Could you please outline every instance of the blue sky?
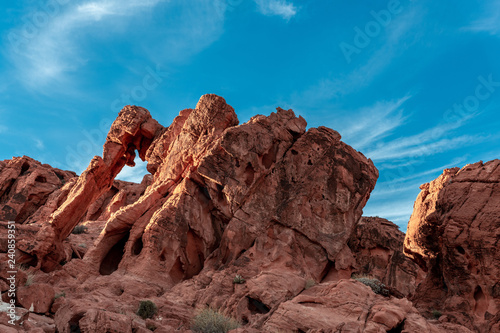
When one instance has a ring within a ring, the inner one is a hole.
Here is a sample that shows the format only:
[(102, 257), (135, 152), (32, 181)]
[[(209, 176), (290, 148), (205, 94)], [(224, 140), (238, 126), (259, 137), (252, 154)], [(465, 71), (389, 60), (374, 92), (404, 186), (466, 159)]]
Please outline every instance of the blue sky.
[[(278, 106), (292, 109), (306, 119), (309, 127), (324, 125), (339, 131), (346, 142), (372, 159), (380, 172), (380, 178), (364, 212), (392, 220), (405, 230), (420, 184), (435, 179), (445, 168), (499, 158), (500, 98), (500, 1), (460, 1), (448, 2), (403, 0), (377, 1), (222, 0), (201, 1), (161, 0), (103, 0), (81, 1), (60, 0), (34, 1), (2, 1), (0, 21), (1, 46), (0, 57), (0, 160), (27, 155), (56, 167), (82, 172), (93, 155), (100, 155), (107, 130), (122, 106), (132, 104), (144, 106), (166, 127), (181, 109), (195, 106), (200, 96), (206, 93), (220, 94), (234, 107), (242, 123), (255, 114), (269, 114)], [(137, 167), (123, 169), (120, 179), (140, 180), (145, 172), (144, 164), (138, 163)]]

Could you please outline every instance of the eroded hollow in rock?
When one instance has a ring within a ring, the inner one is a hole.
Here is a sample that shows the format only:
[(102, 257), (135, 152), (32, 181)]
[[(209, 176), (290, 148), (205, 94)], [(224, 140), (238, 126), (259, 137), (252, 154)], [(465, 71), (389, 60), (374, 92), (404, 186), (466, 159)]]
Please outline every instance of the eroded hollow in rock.
[(129, 232), (127, 232), (108, 252), (107, 254), (101, 262), (99, 271), (101, 275), (109, 275), (118, 269), (118, 267), (122, 259), (124, 252), (125, 245), (128, 240), (129, 236)]
[(486, 297), (480, 286), (477, 286), (474, 292), (474, 299), (475, 301), (474, 312), (478, 315), (483, 317), (488, 307)]
[(136, 256), (140, 254), (143, 248), (143, 245), (142, 236), (135, 241), (132, 247), (132, 255)]
[(191, 278), (196, 275), (202, 270), (204, 261), (205, 260), (203, 252), (202, 243), (203, 245), (203, 240), (190, 229), (187, 234), (187, 238), (186, 253), (189, 263), (186, 268), (185, 278)]
[(248, 309), (249, 309), (251, 313), (258, 314), (265, 314), (269, 312), (270, 310), (270, 308), (260, 301), (251, 297), (247, 296), (248, 302)]
[(391, 329), (386, 332), (388, 333), (399, 333), (403, 332), (405, 324), (405, 320), (403, 320), (397, 325)]

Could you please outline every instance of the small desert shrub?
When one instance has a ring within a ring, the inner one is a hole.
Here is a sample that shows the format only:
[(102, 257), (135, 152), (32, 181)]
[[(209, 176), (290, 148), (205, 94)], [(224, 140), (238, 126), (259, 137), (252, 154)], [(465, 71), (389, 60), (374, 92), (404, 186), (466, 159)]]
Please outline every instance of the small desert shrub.
[(29, 265), (25, 264), (20, 264), (19, 267), (19, 269), (23, 271), (27, 271), (30, 267)]
[(372, 289), (374, 293), (382, 295), (387, 295), (390, 293), (389, 292), (385, 285), (382, 283), (376, 278), (368, 276), (362, 275), (358, 276), (354, 275), (352, 278), (368, 286)]
[(240, 327), (240, 323), (234, 319), (227, 317), (220, 313), (216, 310), (209, 308), (203, 310), (197, 315), (193, 319), (191, 328), (194, 332), (203, 333), (225, 333), (233, 329)]
[(442, 313), (438, 310), (432, 310), (431, 313), (433, 317), (433, 318), (438, 319), (441, 317)]
[(26, 283), (25, 281), (25, 286), (29, 286), (33, 284), (35, 279), (35, 277), (33, 273), (28, 273), (27, 276)]
[(65, 297), (66, 295), (64, 291), (60, 293), (58, 293), (54, 296), (54, 300), (59, 298), (61, 297)]
[(84, 233), (89, 229), (85, 226), (83, 225), (79, 225), (77, 226), (73, 229), (72, 234), (80, 234)]
[(315, 280), (311, 279), (308, 279), (305, 284), (305, 289), (309, 289), (310, 288), (316, 284)]
[(157, 307), (152, 301), (148, 300), (144, 300), (140, 302), (139, 307), (136, 313), (138, 315), (142, 318), (144, 319), (151, 318), (157, 313)]
[(240, 275), (238, 274), (234, 277), (233, 282), (235, 284), (243, 284), (246, 280)]

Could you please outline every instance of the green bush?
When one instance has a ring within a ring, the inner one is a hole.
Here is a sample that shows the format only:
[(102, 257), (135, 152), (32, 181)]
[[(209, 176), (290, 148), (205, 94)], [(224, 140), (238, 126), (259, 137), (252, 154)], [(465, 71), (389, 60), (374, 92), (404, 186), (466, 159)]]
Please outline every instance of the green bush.
[(33, 284), (35, 279), (35, 275), (32, 273), (28, 273), (27, 276), (25, 283), (25, 286), (29, 286)]
[(73, 229), (72, 234), (80, 234), (84, 233), (89, 229), (85, 226), (83, 225), (79, 225), (77, 226)]
[(311, 279), (308, 279), (305, 283), (305, 289), (309, 289), (310, 288), (316, 284), (315, 280)]
[(148, 300), (144, 300), (140, 302), (139, 307), (136, 313), (139, 316), (144, 319), (151, 318), (157, 313), (157, 307), (152, 301)]
[(54, 296), (54, 300), (59, 298), (61, 297), (65, 297), (66, 295), (64, 291), (60, 293), (58, 293)]
[(203, 310), (197, 315), (193, 319), (191, 328), (194, 332), (203, 333), (225, 333), (233, 329), (240, 327), (240, 323), (234, 319), (225, 316), (216, 310), (209, 308)]
[(352, 278), (368, 286), (372, 289), (374, 293), (382, 295), (388, 295), (389, 291), (384, 284), (380, 282), (377, 278), (361, 275), (363, 276), (353, 276)]
[(234, 277), (233, 282), (235, 284), (243, 284), (246, 280), (239, 274)]
[(431, 311), (433, 318), (438, 319), (442, 316), (442, 313), (438, 310), (432, 310), (432, 313)]

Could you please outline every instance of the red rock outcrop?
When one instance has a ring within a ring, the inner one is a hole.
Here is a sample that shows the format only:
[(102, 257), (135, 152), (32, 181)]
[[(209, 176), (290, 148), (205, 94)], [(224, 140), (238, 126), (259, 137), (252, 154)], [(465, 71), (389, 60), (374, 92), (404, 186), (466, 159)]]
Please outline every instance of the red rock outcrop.
[[(371, 161), (341, 141), (340, 134), (325, 127), (306, 129), (306, 121), (289, 110), (280, 109), (268, 116), (257, 115), (241, 126), (232, 107), (217, 95), (203, 95), (195, 109), (182, 110), (169, 127), (164, 128), (151, 118), (147, 110), (133, 106), (125, 106), (114, 123), (104, 145), (103, 157), (94, 157), (86, 171), (61, 188), (55, 204), (46, 203), (38, 210), (48, 221), (19, 226), (20, 248), (31, 268), (20, 274), (18, 283), (22, 285), (30, 274), (35, 274), (35, 283), (24, 289), (39, 288), (45, 300), (54, 293), (53, 301), (36, 309), (40, 313), (50, 306), (49, 317), (45, 322), (34, 313), (19, 309), (19, 313), (30, 317), (20, 327), (24, 330), (40, 328), (62, 332), (148, 332), (147, 327), (156, 327), (155, 332), (189, 332), (192, 319), (198, 311), (209, 306), (241, 322), (240, 332), (273, 332), (277, 331), (342, 332), (471, 332), (465, 327), (448, 322), (445, 315), (439, 321), (425, 319), (404, 295), (411, 295), (424, 273), (401, 255), (402, 235), (391, 222), (378, 218), (361, 218), (362, 211), (379, 174)], [(119, 183), (113, 179), (124, 165), (133, 161), (136, 149), (141, 159), (148, 161), (148, 172), (142, 184)], [(350, 278), (353, 273), (370, 274), (392, 289), (398, 297), (377, 295), (370, 287)], [(140, 300), (152, 300), (159, 310), (152, 319), (144, 320), (136, 314)], [(83, 234), (69, 234), (79, 222), (88, 229)], [(30, 300), (26, 292), (16, 303), (26, 307)]]
[(424, 310), (435, 309), (445, 313), (448, 318), (479, 332), (500, 332), (500, 249), (498, 245), (500, 234), (500, 160), (494, 160), (486, 163), (479, 162), (461, 168), (446, 169), (436, 180), (421, 186), (421, 191), (415, 203), (404, 244), (404, 251), (427, 271), (426, 279), (419, 286), (413, 299), (419, 308)]
[(30, 218), (35, 214), (42, 215), (41, 211), (46, 203), (52, 204), (54, 202), (53, 198), (60, 196), (60, 188), (71, 179), (77, 176), (74, 172), (60, 170), (39, 162), (29, 157), (23, 156), (4, 161), (0, 165), (0, 221), (14, 221), (18, 223), (30, 222)]
[(63, 203), (51, 216), (48, 224), (44, 224), (37, 236), (34, 244), (24, 247), (23, 250), (35, 255), (42, 270), (47, 271), (53, 270), (59, 266), (61, 261), (65, 259), (63, 241), (85, 215), (89, 207), (106, 192), (111, 188), (115, 177), (125, 165), (134, 166), (135, 151), (139, 151), (139, 157), (144, 160), (146, 151), (157, 133), (163, 128), (154, 120), (146, 109), (133, 106), (128, 106), (121, 110), (117, 119), (112, 125), (104, 144), (103, 157), (95, 156), (87, 168), (78, 179), (67, 195), (67, 199)]
[(414, 293), (416, 286), (421, 282), (425, 275), (422, 269), (410, 259), (404, 255), (403, 250), (404, 233), (400, 231), (397, 225), (385, 219), (377, 217), (362, 217), (357, 226), (354, 233), (348, 243), (349, 248), (356, 264), (348, 271), (353, 274), (373, 276), (389, 287), (391, 287), (405, 296)]
[[(62, 258), (66, 258), (61, 242), (102, 194), (109, 189), (114, 177), (125, 163), (133, 160), (134, 149), (138, 149), (140, 157), (149, 161), (148, 169), (153, 175), (152, 182), (139, 199), (111, 214), (100, 236), (84, 255), (83, 260), (73, 259), (63, 267), (65, 273), (53, 272), (39, 282), (61, 279), (58, 287), (66, 286), (66, 273), (77, 278), (83, 283), (67, 293), (88, 294), (86, 298), (97, 297), (99, 304), (88, 305), (83, 315), (80, 303), (59, 304), (56, 313), (56, 323), (61, 333), (69, 329), (68, 322), (76, 322), (83, 327), (89, 323), (81, 318), (102, 318), (97, 313), (90, 315), (90, 308), (109, 308), (121, 298), (137, 299), (139, 290), (143, 298), (154, 298), (160, 305), (160, 314), (170, 319), (165, 325), (188, 324), (194, 308), (209, 305), (223, 308), (227, 312), (256, 327), (262, 323), (263, 313), (300, 293), (309, 278), (319, 283), (345, 247), (357, 223), (378, 175), (373, 163), (341, 141), (339, 133), (324, 127), (305, 130), (306, 121), (292, 112), (280, 109), (269, 116), (256, 116), (245, 124), (237, 126), (238, 120), (234, 111), (222, 98), (214, 95), (204, 95), (194, 109), (183, 110), (170, 127), (164, 129), (152, 121), (146, 110), (135, 107), (125, 107), (114, 123), (106, 141), (103, 158), (95, 157), (86, 171), (80, 176), (63, 203), (38, 233), (34, 244), (27, 244), (23, 249), (36, 256), (42, 269), (48, 272), (59, 266)], [(173, 316), (169, 304), (178, 304), (176, 310), (185, 308), (185, 316)], [(241, 274), (247, 281), (241, 285), (233, 285), (234, 274)], [(113, 293), (106, 299), (100, 299), (104, 286)], [(65, 312), (71, 320), (57, 320)], [(271, 284), (277, 288), (272, 292), (268, 289)]]
[(283, 302), (264, 324), (262, 331), (267, 332), (283, 331), (288, 332), (354, 332), (374, 333), (379, 332), (420, 332), (439, 333), (443, 332), (472, 333), (469, 329), (459, 325), (435, 321), (429, 322), (414, 308), (411, 302), (406, 299), (387, 298), (373, 293), (371, 289), (360, 282), (352, 280), (341, 280), (339, 281), (323, 283), (308, 289), (290, 301)]

